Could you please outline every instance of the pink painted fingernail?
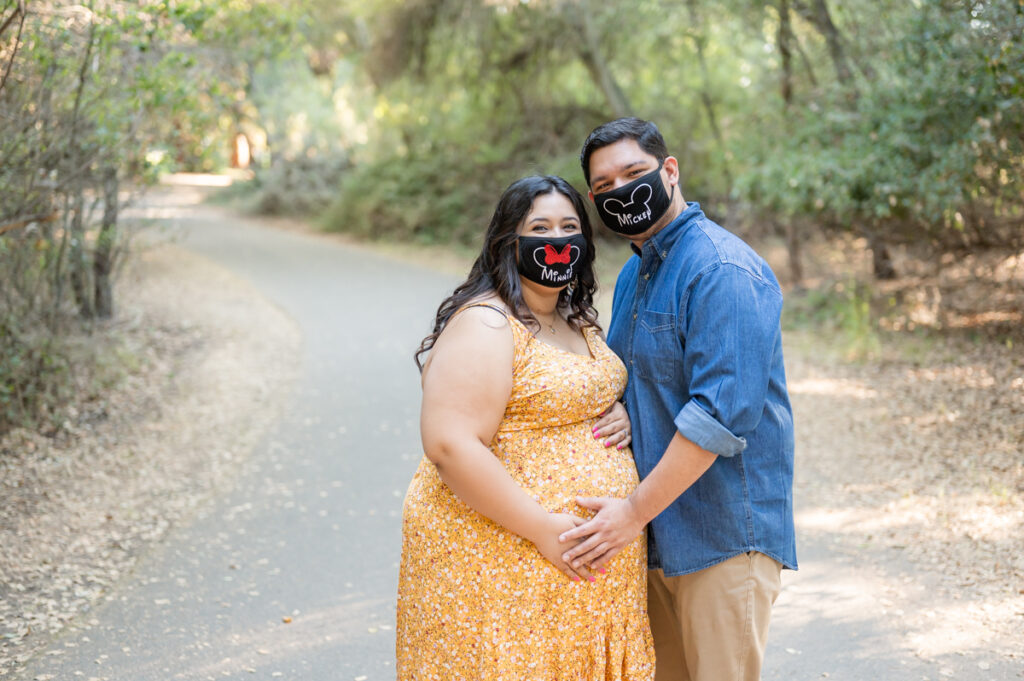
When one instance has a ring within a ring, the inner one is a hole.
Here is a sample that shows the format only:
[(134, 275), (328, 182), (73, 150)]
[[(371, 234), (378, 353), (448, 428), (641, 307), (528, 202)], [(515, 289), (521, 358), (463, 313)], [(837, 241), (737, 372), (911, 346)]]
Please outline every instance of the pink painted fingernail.
[(590, 582), (596, 582), (596, 578), (592, 576), (590, 576), (589, 579)]
[(625, 446), (621, 444), (619, 444), (618, 446), (617, 444), (617, 449), (620, 450)]
[(575, 576), (572, 578), (574, 582), (579, 582), (580, 580), (581, 579), (577, 576)]
[(598, 572), (603, 575), (606, 572), (604, 568), (600, 568), (599, 567)]

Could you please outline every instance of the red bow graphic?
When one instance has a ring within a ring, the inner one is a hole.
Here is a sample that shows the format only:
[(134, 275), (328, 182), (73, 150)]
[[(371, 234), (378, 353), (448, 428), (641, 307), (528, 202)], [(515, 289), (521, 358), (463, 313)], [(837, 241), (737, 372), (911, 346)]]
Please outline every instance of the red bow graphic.
[(545, 253), (545, 265), (551, 265), (559, 263), (570, 264), (571, 244), (567, 244), (560, 254), (555, 248), (549, 244), (544, 245)]

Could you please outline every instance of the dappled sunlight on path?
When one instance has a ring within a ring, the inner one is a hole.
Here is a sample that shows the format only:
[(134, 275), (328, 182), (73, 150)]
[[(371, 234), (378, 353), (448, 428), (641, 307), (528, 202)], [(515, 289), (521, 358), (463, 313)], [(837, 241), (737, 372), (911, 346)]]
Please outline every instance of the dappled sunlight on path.
[(1021, 384), (1022, 364), (1008, 348), (950, 344), (919, 349), (912, 358), (888, 357), (870, 364), (847, 364), (787, 348), (791, 392), (797, 424), (796, 520), (801, 571), (786, 574), (770, 641), (776, 671), (801, 669), (791, 659), (798, 648), (806, 663), (826, 641), (832, 648), (840, 638), (845, 663), (829, 668), (827, 654), (817, 663), (830, 678), (1015, 678), (1024, 673), (1024, 427), (1024, 391)]

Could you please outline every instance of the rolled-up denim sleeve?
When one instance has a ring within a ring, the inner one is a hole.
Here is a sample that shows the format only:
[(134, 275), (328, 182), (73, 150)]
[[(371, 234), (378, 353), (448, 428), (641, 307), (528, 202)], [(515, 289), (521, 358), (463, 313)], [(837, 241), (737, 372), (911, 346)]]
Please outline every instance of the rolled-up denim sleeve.
[(721, 456), (733, 457), (747, 448), (743, 434), (755, 430), (763, 414), (768, 391), (773, 356), (779, 344), (782, 297), (778, 289), (744, 269), (730, 264), (723, 264), (704, 274), (694, 285), (689, 295), (683, 320), (685, 341), (683, 360), (686, 372), (690, 377), (689, 398), (674, 419), (677, 430), (685, 437), (704, 449)]

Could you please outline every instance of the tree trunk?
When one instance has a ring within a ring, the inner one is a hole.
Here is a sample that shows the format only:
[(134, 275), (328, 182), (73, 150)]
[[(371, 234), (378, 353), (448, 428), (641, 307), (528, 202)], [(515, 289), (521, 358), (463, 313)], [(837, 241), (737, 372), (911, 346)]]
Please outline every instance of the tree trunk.
[(108, 319), (113, 316), (114, 306), (111, 276), (113, 268), (113, 249), (117, 234), (118, 204), (118, 180), (116, 168), (110, 167), (105, 170), (103, 180), (104, 210), (93, 261), (95, 301), (95, 312), (100, 319)]
[(802, 247), (803, 231), (798, 222), (794, 219), (790, 219), (787, 223), (785, 229), (789, 268), (793, 287), (799, 289), (803, 288), (804, 273), (802, 266)]
[(897, 278), (898, 274), (892, 261), (891, 255), (887, 246), (877, 235), (869, 235), (869, 246), (872, 252), (872, 258), (873, 272), (876, 279), (883, 280), (892, 280)]
[(70, 229), (70, 272), (73, 295), (79, 311), (83, 318), (90, 319), (94, 317), (93, 302), (89, 285), (84, 222), (85, 201), (83, 188), (80, 184), (75, 190), (73, 201)]
[(846, 57), (841, 36), (832, 19), (825, 0), (815, 0), (815, 14), (818, 18), (820, 30), (825, 38), (837, 73), (837, 78), (843, 85), (848, 84), (851, 74), (850, 68)]
[(799, 37), (794, 36), (793, 46), (799, 55), (812, 88), (817, 88), (818, 82), (812, 65), (800, 42)]
[(571, 2), (562, 8), (563, 15), (570, 24), (574, 26), (581, 39), (575, 42), (579, 56), (595, 84), (605, 97), (611, 113), (616, 119), (632, 115), (632, 108), (626, 96), (618, 84), (601, 52), (599, 43), (590, 19), (590, 13), (584, 3)]
[(723, 171), (726, 182), (726, 194), (730, 193), (732, 189), (732, 179), (731, 172), (727, 157), (724, 137), (719, 126), (710, 92), (710, 83), (711, 79), (704, 52), (705, 38), (700, 29), (701, 24), (698, 13), (696, 0), (688, 0), (688, 5), (692, 27), (690, 34), (694, 44), (702, 79), (702, 84), (700, 97), (709, 121), (709, 126), (722, 154)]
[(845, 86), (850, 82), (851, 72), (843, 44), (843, 38), (833, 21), (825, 0), (814, 0), (811, 8), (803, 2), (794, 2), (794, 8), (815, 27), (825, 40), (835, 69), (838, 81)]
[(778, 0), (779, 23), (777, 39), (782, 64), (781, 92), (785, 108), (789, 109), (793, 99), (792, 52), (793, 35), (790, 12), (789, 0)]

